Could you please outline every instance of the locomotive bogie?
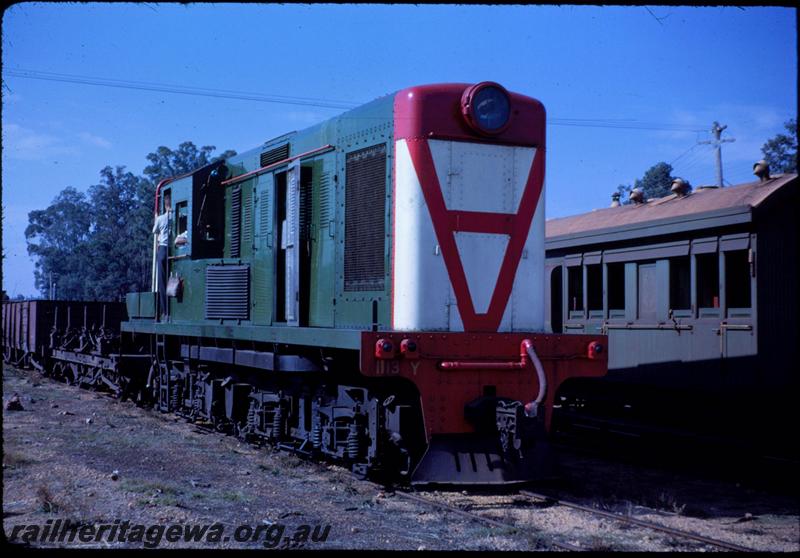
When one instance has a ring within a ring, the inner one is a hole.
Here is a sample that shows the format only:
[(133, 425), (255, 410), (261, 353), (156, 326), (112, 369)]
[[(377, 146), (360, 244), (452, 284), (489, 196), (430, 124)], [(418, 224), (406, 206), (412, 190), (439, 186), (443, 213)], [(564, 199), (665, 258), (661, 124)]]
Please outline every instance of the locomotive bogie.
[[(398, 473), (407, 474), (411, 464), (411, 455), (419, 455), (421, 447), (405, 447), (404, 442), (420, 439), (412, 430), (421, 428), (418, 417), (413, 417), (412, 403), (400, 404), (406, 397), (401, 390), (388, 396), (365, 387), (333, 384), (321, 374), (301, 372), (302, 379), (291, 373), (257, 374), (253, 370), (239, 367), (189, 363), (185, 361), (169, 361), (169, 386), (165, 391), (155, 384), (153, 391), (164, 395), (166, 399), (157, 403), (161, 409), (213, 427), (218, 431), (236, 435), (247, 441), (267, 443), (309, 455), (313, 454), (345, 462), (362, 475), (373, 474), (386, 467), (384, 460), (394, 455), (394, 465), (388, 469), (397, 471), (396, 460), (400, 456), (403, 460)], [(393, 447), (384, 449), (387, 444)]]

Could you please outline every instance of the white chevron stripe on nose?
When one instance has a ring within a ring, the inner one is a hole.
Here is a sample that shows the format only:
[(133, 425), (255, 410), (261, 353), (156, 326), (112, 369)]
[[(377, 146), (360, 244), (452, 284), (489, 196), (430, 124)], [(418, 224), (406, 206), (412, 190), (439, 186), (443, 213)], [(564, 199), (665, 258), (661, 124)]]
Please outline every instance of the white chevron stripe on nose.
[(477, 211), (514, 214), (518, 213), (518, 206), (528, 178), (536, 149), (530, 148), (438, 140), (428, 141), (447, 210)]
[(455, 238), (475, 312), (482, 315), (487, 312), (497, 281), (504, 256), (509, 240), (509, 236), (504, 234), (496, 234), (461, 232), (455, 232)]

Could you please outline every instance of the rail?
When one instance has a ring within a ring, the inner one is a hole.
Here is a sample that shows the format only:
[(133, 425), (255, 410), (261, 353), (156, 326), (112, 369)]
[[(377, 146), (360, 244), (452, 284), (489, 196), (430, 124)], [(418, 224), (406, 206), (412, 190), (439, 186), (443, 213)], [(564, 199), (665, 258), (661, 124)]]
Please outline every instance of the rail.
[(525, 490), (521, 490), (519, 493), (524, 496), (540, 500), (545, 500), (554, 504), (598, 515), (641, 527), (666, 533), (675, 536), (697, 541), (709, 545), (728, 550), (740, 552), (753, 552), (754, 550), (746, 547), (720, 540), (707, 537), (690, 532), (676, 529), (659, 524), (634, 518), (627, 516), (578, 504), (573, 502), (556, 499), (546, 495)]
[[(511, 529), (524, 532), (532, 530), (528, 527), (522, 527), (513, 523), (503, 522), (461, 509), (457, 507), (431, 499), (407, 492), (396, 491), (394, 495), (408, 500), (438, 508), (465, 518), (484, 523), (493, 527), (504, 529)], [(586, 549), (567, 543), (551, 540), (546, 543), (562, 550), (573, 551), (585, 551)]]

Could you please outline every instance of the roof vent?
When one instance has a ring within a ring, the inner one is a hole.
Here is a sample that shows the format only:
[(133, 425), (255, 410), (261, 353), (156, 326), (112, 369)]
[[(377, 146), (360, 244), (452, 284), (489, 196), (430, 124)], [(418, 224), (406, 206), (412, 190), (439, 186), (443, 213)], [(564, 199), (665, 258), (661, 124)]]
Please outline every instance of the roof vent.
[(766, 160), (762, 159), (753, 165), (753, 174), (759, 177), (760, 181), (763, 182), (770, 179), (769, 169), (769, 165)]
[(641, 188), (633, 188), (630, 193), (629, 197), (630, 201), (637, 205), (644, 203), (644, 197), (643, 192)]
[(699, 186), (696, 190), (697, 192), (701, 192), (714, 189), (720, 188), (716, 185), (702, 185), (704, 186)]
[(689, 192), (690, 186), (686, 181), (681, 178), (675, 178), (672, 183), (671, 191), (679, 197), (683, 197)]
[(260, 158), (260, 165), (262, 168), (286, 159), (289, 157), (289, 144), (287, 143), (276, 148), (261, 153)]
[(620, 202), (620, 193), (618, 192), (614, 192), (611, 197), (612, 197), (612, 202), (610, 206), (611, 207), (618, 207), (621, 205)]

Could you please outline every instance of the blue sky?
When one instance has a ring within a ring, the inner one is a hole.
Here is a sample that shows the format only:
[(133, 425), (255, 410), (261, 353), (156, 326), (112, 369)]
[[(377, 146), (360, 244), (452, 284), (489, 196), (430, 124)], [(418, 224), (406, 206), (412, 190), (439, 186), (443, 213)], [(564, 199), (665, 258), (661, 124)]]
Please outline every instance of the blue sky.
[[(8, 70), (24, 70), (361, 103), (417, 83), (496, 81), (513, 90), (542, 100), (548, 112), (547, 217), (570, 215), (607, 206), (618, 184), (631, 182), (657, 161), (674, 162), (675, 172), (695, 185), (715, 183), (712, 149), (693, 145), (710, 137), (707, 131), (715, 119), (729, 127), (722, 136), (737, 138), (723, 147), (724, 178), (733, 184), (751, 180), (751, 169), (765, 140), (783, 130), (783, 122), (797, 114), (797, 39), (795, 11), (788, 8), (601, 7), (581, 6), (148, 4), (22, 3), (3, 12), (2, 168), (3, 240), (3, 287), (12, 295), (34, 295), (33, 268), (23, 237), (29, 211), (46, 207), (66, 185), (85, 190), (99, 180), (99, 170), (107, 165), (122, 165), (139, 174), (146, 164), (145, 155), (160, 145), (175, 147), (184, 140), (243, 152), (281, 133), (304, 128), (342, 112), (338, 109), (195, 96), (28, 79), (7, 75)], [(586, 127), (590, 120), (603, 127)]]

